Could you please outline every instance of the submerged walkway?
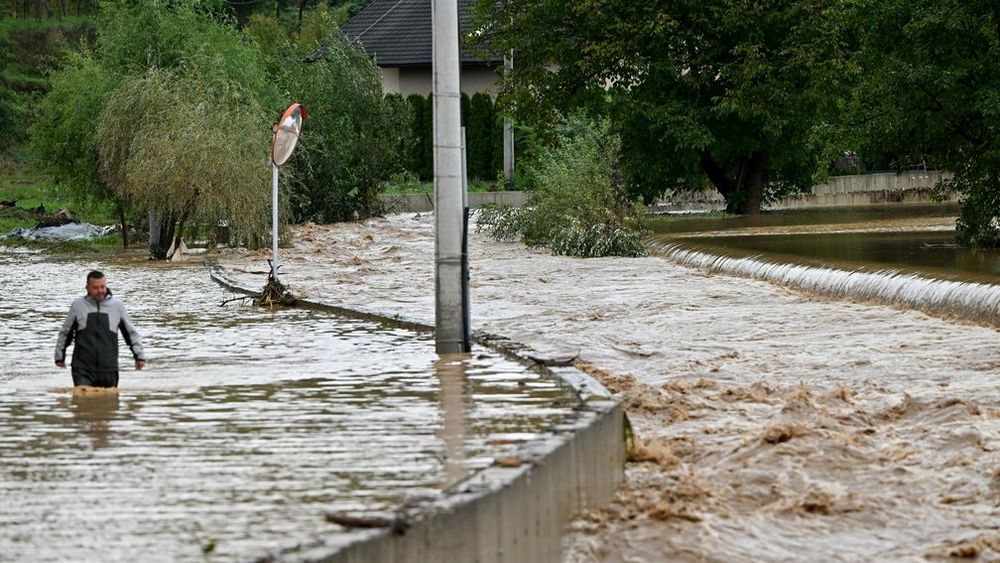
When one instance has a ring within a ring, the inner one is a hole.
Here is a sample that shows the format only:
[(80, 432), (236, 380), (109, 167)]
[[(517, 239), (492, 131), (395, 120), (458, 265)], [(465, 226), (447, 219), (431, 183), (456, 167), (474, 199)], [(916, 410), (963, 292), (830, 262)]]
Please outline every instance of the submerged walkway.
[[(917, 559), (976, 554), (1000, 557), (1000, 353), (996, 330), (944, 321), (913, 311), (811, 298), (764, 282), (703, 273), (656, 258), (579, 259), (553, 256), (475, 234), (470, 238), (473, 329), (507, 336), (553, 356), (571, 356), (623, 398), (642, 442), (633, 451), (626, 484), (613, 507), (579, 518), (567, 540), (567, 560), (772, 560), (808, 557), (818, 559)], [(284, 281), (315, 300), (433, 324), (433, 216), (409, 214), (355, 224), (294, 227), (294, 248), (282, 250)], [(232, 250), (222, 256), (221, 264), (249, 285), (262, 285), (268, 254)]]

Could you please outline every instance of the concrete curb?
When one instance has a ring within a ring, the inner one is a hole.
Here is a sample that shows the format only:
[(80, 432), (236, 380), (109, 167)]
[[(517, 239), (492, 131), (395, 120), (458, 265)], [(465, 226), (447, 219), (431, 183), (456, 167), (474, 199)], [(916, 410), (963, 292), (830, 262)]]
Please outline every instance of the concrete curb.
[[(575, 392), (580, 401), (573, 414), (552, 430), (548, 437), (517, 446), (510, 456), (524, 461), (519, 467), (490, 466), (446, 490), (440, 498), (401, 507), (383, 528), (347, 532), (262, 557), (261, 561), (386, 562), (436, 563), (441, 561), (514, 562), (561, 560), (561, 539), (565, 524), (582, 510), (601, 507), (611, 501), (625, 474), (625, 422), (623, 405), (595, 379), (569, 366), (552, 366), (529, 347), (492, 334), (475, 333), (474, 341), (534, 370), (557, 379)], [(415, 331), (432, 332), (434, 327), (394, 317), (312, 301), (299, 301), (299, 306)], [(229, 278), (220, 266), (208, 266), (212, 280), (236, 293), (256, 294)]]

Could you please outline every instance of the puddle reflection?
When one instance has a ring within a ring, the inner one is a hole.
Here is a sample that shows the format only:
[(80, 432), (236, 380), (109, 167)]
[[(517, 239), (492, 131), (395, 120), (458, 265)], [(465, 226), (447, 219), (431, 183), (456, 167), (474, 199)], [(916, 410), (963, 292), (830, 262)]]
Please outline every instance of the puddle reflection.
[(88, 387), (74, 388), (69, 402), (73, 417), (81, 431), (90, 436), (94, 449), (106, 448), (109, 444), (109, 423), (116, 417), (120, 407), (119, 394), (117, 389), (107, 389)]
[(437, 434), (444, 444), (443, 466), (445, 479), (444, 484), (445, 488), (468, 476), (469, 470), (466, 464), (465, 447), (467, 417), (470, 409), (471, 399), (466, 372), (466, 363), (468, 355), (444, 355), (433, 364), (440, 388), (440, 398), (439, 403), (443, 421), (440, 429)]

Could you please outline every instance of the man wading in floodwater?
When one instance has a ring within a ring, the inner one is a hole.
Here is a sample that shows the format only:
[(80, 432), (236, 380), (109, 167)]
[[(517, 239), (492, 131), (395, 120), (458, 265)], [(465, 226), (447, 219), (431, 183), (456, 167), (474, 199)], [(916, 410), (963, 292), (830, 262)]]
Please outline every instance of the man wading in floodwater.
[(65, 369), (65, 351), (75, 338), (76, 342), (72, 359), (72, 374), (74, 386), (118, 387), (118, 330), (120, 330), (134, 357), (136, 370), (144, 369), (145, 359), (139, 335), (134, 326), (123, 303), (112, 296), (103, 273), (95, 270), (88, 273), (86, 285), (87, 296), (78, 298), (73, 303), (59, 333), (55, 351), (55, 365)]

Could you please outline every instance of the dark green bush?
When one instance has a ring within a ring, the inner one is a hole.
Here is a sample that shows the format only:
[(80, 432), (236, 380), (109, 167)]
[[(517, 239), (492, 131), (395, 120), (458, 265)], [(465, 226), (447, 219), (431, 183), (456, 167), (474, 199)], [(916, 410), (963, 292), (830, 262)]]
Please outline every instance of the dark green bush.
[[(492, 180), (496, 177), (497, 167), (494, 162), (493, 151), (494, 123), (496, 119), (493, 101), (489, 95), (482, 93), (477, 93), (471, 97), (466, 127), (468, 172), (470, 178), (485, 180)], [(499, 132), (502, 138), (502, 126)]]
[(1000, 248), (1000, 188), (1000, 179), (991, 173), (975, 179), (964, 177), (958, 172), (956, 178), (938, 189), (964, 189), (960, 214), (956, 223), (958, 240), (967, 245), (988, 248)]
[[(495, 106), (491, 97), (484, 93), (477, 93), (470, 97), (463, 92), (461, 99), (462, 124), (466, 129), (466, 149), (467, 169), (469, 180), (494, 181), (498, 169), (502, 167), (502, 157), (495, 157), (498, 150), (502, 156), (502, 125), (496, 126), (498, 119)], [(418, 94), (412, 94), (405, 99), (408, 103), (412, 126), (410, 137), (413, 141), (406, 150), (405, 168), (424, 181), (433, 181), (433, 96), (422, 96)]]
[(425, 97), (418, 94), (412, 94), (406, 98), (410, 108), (411, 121), (412, 127), (411, 142), (406, 155), (407, 160), (406, 169), (420, 179), (428, 179), (425, 161), (425, 146), (431, 140), (426, 128), (425, 113), (427, 109), (427, 101)]
[(290, 97), (306, 106), (308, 113), (299, 147), (288, 167), (292, 180), (289, 185), (292, 217), (295, 221), (329, 222), (364, 218), (382, 213), (377, 193), (392, 174), (403, 170), (404, 160), (403, 147), (412, 145), (410, 105), (399, 96), (384, 96), (380, 72), (373, 59), (356, 47), (338, 30), (330, 39), (326, 58), (315, 62), (291, 64), (284, 82), (291, 90)]

